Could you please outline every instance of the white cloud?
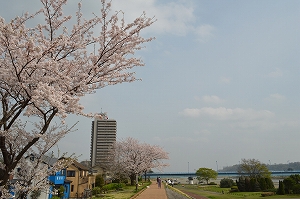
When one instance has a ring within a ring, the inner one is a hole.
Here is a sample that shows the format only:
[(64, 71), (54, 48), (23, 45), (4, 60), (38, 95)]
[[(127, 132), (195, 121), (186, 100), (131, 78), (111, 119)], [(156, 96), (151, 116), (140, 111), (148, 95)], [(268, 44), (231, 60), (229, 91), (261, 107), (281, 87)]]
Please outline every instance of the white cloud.
[(272, 94), (266, 98), (265, 97), (265, 101), (273, 103), (278, 103), (282, 102), (286, 100), (286, 97), (280, 94), (276, 93), (274, 94)]
[(266, 76), (271, 77), (273, 77), (274, 78), (283, 76), (283, 72), (278, 68), (276, 68), (275, 71), (271, 72)]
[(207, 96), (203, 96), (203, 98), (202, 98), (205, 103), (212, 103), (219, 104), (223, 102), (225, 100), (220, 99), (218, 96), (212, 95), (211, 96), (205, 95)]
[(273, 94), (271, 94), (270, 97), (271, 99), (280, 100), (281, 101), (286, 99), (286, 97), (277, 93)]
[(199, 26), (195, 29), (195, 33), (197, 36), (197, 40), (201, 42), (206, 42), (213, 36), (213, 32), (215, 29), (216, 28), (211, 25), (207, 24)]
[(120, 0), (116, 0), (112, 3), (114, 10), (122, 10), (125, 12), (125, 16), (126, 20), (131, 21), (138, 17), (145, 11), (148, 17), (154, 17), (158, 20), (149, 28), (154, 32), (163, 33), (170, 33), (178, 35), (185, 35), (189, 29), (189, 25), (195, 18), (193, 13), (194, 11), (192, 4), (187, 2), (185, 3), (176, 1), (168, 3), (163, 3), (156, 0), (149, 0), (145, 1), (135, 0), (126, 0), (128, 1)]
[(229, 84), (231, 80), (230, 78), (226, 77), (221, 77), (220, 80), (221, 83)]
[(230, 109), (222, 107), (217, 108), (206, 107), (199, 109), (187, 108), (182, 111), (181, 114), (187, 117), (207, 117), (211, 119), (218, 120), (253, 120), (268, 119), (274, 117), (274, 113), (271, 112), (267, 110), (261, 110), (259, 111), (251, 109), (242, 109), (240, 108)]
[(148, 17), (154, 17), (157, 21), (150, 27), (145, 31), (149, 31), (160, 34), (171, 34), (181, 36), (185, 36), (189, 33), (194, 34), (199, 42), (205, 42), (212, 37), (212, 33), (215, 28), (211, 25), (205, 24), (199, 26), (195, 26), (196, 18), (194, 12), (194, 7), (193, 2), (189, 0), (183, 1), (178, 0), (167, 3), (161, 1), (155, 0), (139, 1), (141, 0), (129, 0), (125, 1), (121, 0), (114, 0), (113, 5), (115, 10), (122, 10), (125, 12), (125, 16), (126, 20), (131, 21), (140, 16), (143, 11), (145, 11)]

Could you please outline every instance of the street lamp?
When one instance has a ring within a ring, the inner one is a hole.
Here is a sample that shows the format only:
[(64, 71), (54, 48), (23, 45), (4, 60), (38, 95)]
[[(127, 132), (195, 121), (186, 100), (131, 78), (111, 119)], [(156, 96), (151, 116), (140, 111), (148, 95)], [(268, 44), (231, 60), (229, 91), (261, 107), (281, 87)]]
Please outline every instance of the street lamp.
[(217, 171), (218, 173), (218, 162), (216, 160)]

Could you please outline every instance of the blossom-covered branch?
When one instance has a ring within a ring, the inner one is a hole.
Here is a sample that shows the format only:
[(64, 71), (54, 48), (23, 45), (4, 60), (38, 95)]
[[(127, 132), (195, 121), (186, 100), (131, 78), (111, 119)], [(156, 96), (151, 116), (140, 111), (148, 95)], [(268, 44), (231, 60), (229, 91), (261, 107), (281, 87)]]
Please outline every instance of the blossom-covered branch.
[(140, 143), (138, 140), (129, 137), (120, 141), (117, 141), (111, 151), (110, 160), (110, 166), (109, 164), (110, 171), (115, 172), (116, 175), (120, 173), (127, 175), (131, 180), (132, 186), (137, 174), (139, 175), (154, 168), (161, 169), (169, 165), (162, 161), (168, 159), (168, 153), (164, 151), (161, 147), (144, 143)]
[[(49, 149), (48, 144), (53, 145), (53, 140), (56, 142), (70, 130), (64, 126), (64, 119), (69, 114), (77, 114), (87, 116), (93, 116), (93, 114), (87, 114), (83, 112), (84, 107), (78, 101), (87, 94), (93, 93), (99, 88), (124, 82), (131, 82), (135, 80), (134, 72), (130, 71), (133, 67), (145, 65), (142, 60), (134, 56), (135, 52), (143, 48), (142, 44), (150, 41), (154, 38), (143, 38), (139, 33), (154, 22), (153, 18), (147, 18), (144, 13), (131, 23), (125, 23), (122, 12), (111, 13), (111, 2), (101, 1), (100, 15), (89, 19), (84, 19), (81, 10), (81, 3), (78, 4), (78, 9), (75, 13), (76, 19), (71, 28), (69, 24), (73, 22), (71, 16), (64, 16), (63, 9), (67, 4), (67, 0), (41, 0), (42, 9), (33, 14), (25, 13), (22, 17), (17, 17), (8, 22), (0, 16), (0, 98), (1, 102), (0, 123), (0, 146), (3, 162), (0, 163), (0, 186), (6, 185), (9, 175), (24, 156), (29, 154), (34, 146), (41, 148), (43, 143), (45, 149)], [(58, 125), (63, 127), (54, 134), (51, 126), (55, 118), (58, 118)], [(26, 25), (34, 23), (40, 16), (44, 17), (44, 23), (29, 27)]]

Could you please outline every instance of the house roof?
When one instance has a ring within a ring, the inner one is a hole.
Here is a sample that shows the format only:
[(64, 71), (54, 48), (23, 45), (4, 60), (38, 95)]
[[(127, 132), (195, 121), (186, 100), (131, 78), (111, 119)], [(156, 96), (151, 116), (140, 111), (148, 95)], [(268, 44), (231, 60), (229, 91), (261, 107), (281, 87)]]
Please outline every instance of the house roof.
[[(51, 157), (49, 156), (43, 155), (42, 154), (41, 159), (44, 164), (50, 165), (48, 166), (53, 166), (59, 159), (63, 159), (66, 157), (62, 157), (58, 159), (58, 158)], [(80, 170), (90, 171), (89, 170), (89, 168), (83, 164), (80, 163), (75, 160), (74, 160), (72, 164), (73, 165)], [(32, 153), (31, 155), (26, 157), (26, 158), (33, 157), (38, 158), (34, 155)]]
[(26, 159), (28, 158), (32, 159), (30, 158), (34, 158), (32, 160), (36, 159), (40, 159), (42, 162), (42, 163), (46, 164), (50, 166), (53, 166), (55, 162), (56, 163), (58, 160), (58, 158), (50, 157), (52, 156), (42, 155), (38, 156), (38, 154), (31, 154), (25, 157)]
[(41, 159), (42, 159), (42, 161), (48, 165), (53, 166), (58, 160), (58, 158), (55, 158), (43, 155)]
[(89, 168), (86, 166), (76, 161), (74, 161), (73, 164), (74, 166), (81, 170), (84, 170), (89, 171)]

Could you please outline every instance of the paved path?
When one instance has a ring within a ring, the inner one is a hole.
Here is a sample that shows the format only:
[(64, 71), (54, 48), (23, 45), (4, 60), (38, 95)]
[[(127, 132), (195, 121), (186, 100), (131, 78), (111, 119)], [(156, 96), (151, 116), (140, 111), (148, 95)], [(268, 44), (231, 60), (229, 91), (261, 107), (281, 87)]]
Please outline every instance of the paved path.
[(166, 193), (163, 183), (161, 187), (162, 188), (158, 188), (158, 184), (157, 186), (156, 181), (152, 181), (152, 184), (147, 188), (140, 194), (135, 198), (138, 199), (168, 199)]

